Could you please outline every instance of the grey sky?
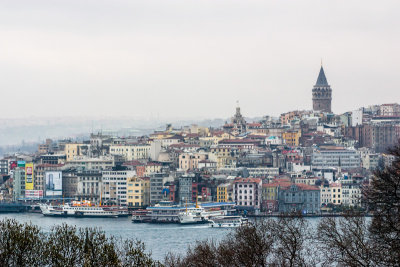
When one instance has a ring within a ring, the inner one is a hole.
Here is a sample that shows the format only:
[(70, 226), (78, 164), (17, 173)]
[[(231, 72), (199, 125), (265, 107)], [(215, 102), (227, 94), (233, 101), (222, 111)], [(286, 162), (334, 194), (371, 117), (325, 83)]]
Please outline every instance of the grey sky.
[(161, 118), (182, 117), (188, 118), (227, 117), (231, 115), (238, 99), (245, 116), (277, 115), (285, 111), (297, 109), (311, 109), (311, 90), (317, 78), (322, 57), (327, 78), (333, 89), (333, 111), (338, 113), (372, 104), (400, 102), (399, 78), (400, 46), (400, 1), (326, 1), (274, 1), (228, 0), (174, 1), (170, 0), (118, 1), (80, 1), (0, 0), (0, 77), (1, 99), (0, 118), (39, 116), (120, 116), (125, 115), (146, 118), (157, 115)]

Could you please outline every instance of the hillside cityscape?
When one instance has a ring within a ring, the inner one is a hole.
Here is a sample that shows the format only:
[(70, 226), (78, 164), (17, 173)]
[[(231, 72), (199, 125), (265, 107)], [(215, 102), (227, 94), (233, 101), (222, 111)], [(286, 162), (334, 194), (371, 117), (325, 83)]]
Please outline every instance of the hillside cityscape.
[(367, 211), (363, 199), (363, 191), (369, 186), (374, 171), (390, 165), (394, 158), (386, 153), (388, 148), (397, 144), (400, 134), (400, 104), (388, 103), (359, 108), (340, 114), (335, 114), (331, 105), (335, 90), (329, 84), (322, 64), (315, 85), (310, 85), (310, 95), (313, 109), (288, 111), (277, 118), (265, 116), (258, 120), (248, 121), (238, 102), (232, 117), (221, 125), (190, 125), (177, 127), (167, 123), (164, 129), (156, 129), (146, 134), (125, 133), (119, 136), (109, 132), (88, 132), (86, 136), (66, 138), (59, 140), (47, 139), (36, 147), (33, 153), (16, 152), (4, 155), (0, 161), (0, 201), (29, 204), (42, 203), (60, 203), (66, 201), (89, 201), (96, 204), (124, 207), (131, 211), (147, 208), (167, 202), (182, 206), (194, 203), (227, 203), (242, 213), (254, 215), (299, 212), (303, 214), (317, 214), (339, 212), (349, 209)]

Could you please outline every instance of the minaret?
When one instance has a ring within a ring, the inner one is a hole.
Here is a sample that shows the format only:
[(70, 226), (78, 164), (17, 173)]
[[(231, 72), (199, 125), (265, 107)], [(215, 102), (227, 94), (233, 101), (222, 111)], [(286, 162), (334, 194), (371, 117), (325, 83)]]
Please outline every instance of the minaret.
[(326, 78), (322, 64), (321, 65), (321, 66), (317, 81), (312, 90), (313, 110), (315, 111), (326, 112), (331, 113), (332, 90), (329, 85)]

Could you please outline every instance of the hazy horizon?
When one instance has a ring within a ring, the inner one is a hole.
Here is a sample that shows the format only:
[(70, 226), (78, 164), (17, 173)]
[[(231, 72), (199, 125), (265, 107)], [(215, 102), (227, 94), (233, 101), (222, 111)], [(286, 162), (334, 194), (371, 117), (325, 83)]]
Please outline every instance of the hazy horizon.
[(395, 85), (399, 71), (400, 22), (398, 1), (327, 1), (309, 0), (292, 2), (272, 1), (210, 1), (150, 1), (32, 1), (0, 1), (0, 32), (2, 36), (0, 59), (0, 85), (2, 93), (1, 119), (36, 117), (114, 117), (135, 116), (146, 119), (158, 118), (162, 120), (173, 118), (199, 119), (231, 117), (238, 99), (244, 116), (257, 117), (266, 115), (277, 116), (285, 111), (311, 109), (311, 90), (316, 81), (322, 59), (327, 79), (333, 90), (332, 110), (337, 114), (374, 104), (400, 102), (400, 92)]

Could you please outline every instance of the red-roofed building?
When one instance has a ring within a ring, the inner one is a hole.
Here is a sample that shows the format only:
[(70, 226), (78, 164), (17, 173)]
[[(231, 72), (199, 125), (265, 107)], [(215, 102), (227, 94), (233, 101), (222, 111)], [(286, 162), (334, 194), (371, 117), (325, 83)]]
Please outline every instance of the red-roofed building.
[(280, 186), (278, 192), (278, 197), (279, 209), (278, 207), (279, 212), (287, 213), (294, 212), (300, 212), (304, 214), (309, 213), (320, 213), (320, 189), (315, 186), (304, 184), (289, 184), (291, 185)]
[(261, 196), (262, 180), (258, 178), (236, 178), (234, 182), (234, 200), (239, 209), (248, 210), (261, 210)]

